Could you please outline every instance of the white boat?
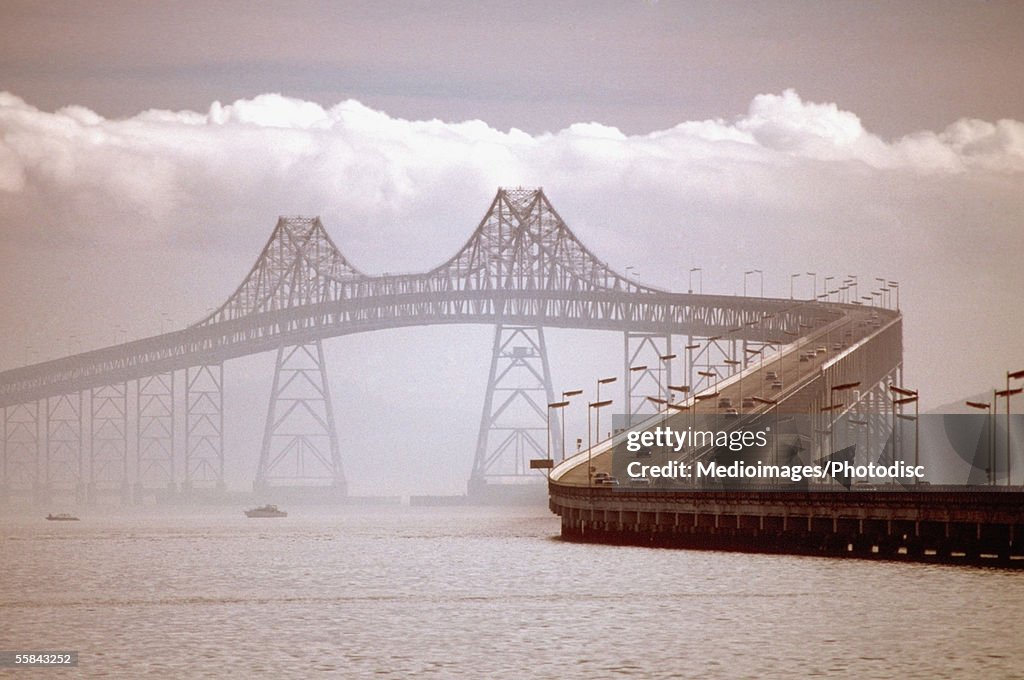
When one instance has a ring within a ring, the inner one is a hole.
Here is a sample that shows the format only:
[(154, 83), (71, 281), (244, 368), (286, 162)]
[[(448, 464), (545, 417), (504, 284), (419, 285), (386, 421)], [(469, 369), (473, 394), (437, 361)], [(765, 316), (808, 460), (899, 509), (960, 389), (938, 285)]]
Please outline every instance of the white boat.
[(268, 504), (249, 510), (245, 510), (245, 515), (250, 518), (268, 518), (287, 517), (287, 512), (280, 510), (276, 505)]

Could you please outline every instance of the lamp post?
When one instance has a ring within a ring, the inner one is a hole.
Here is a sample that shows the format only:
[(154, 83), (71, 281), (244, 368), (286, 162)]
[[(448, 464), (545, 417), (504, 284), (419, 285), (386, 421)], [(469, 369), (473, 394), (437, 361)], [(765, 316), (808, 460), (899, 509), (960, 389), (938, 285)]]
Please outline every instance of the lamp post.
[[(901, 406), (912, 403), (915, 405), (915, 415), (913, 419), (915, 420), (915, 468), (919, 462), (919, 428), (917, 418), (919, 414), (918, 391), (905, 388), (890, 384), (889, 389), (896, 394), (901, 395), (901, 398), (892, 399), (893, 407), (893, 462), (896, 463), (895, 456), (896, 418), (896, 406)], [(902, 458), (902, 445), (901, 447), (901, 460)]]
[(817, 293), (816, 279), (817, 273), (815, 272), (806, 272), (806, 275), (812, 277), (812, 295), (810, 299), (816, 299)]
[[(833, 403), (820, 407), (820, 413), (830, 413), (844, 407), (844, 403), (841, 402), (837, 403)], [(829, 436), (829, 457), (834, 453), (834, 423), (830, 423), (830, 424), (826, 431)]]
[(591, 411), (596, 409), (599, 413), (602, 407), (610, 405), (614, 400), (606, 400), (604, 401), (598, 401), (589, 403), (588, 408), (588, 486), (592, 486), (593, 482), (592, 455), (592, 442), (590, 437), (591, 433), (590, 420), (590, 415)]
[(693, 369), (694, 367), (692, 354), (694, 349), (698, 349), (702, 346), (698, 343), (689, 343), (684, 348), (687, 353), (687, 364), (685, 367), (687, 378), (692, 384), (693, 381)]
[[(864, 427), (865, 435), (865, 453), (864, 457), (865, 463), (869, 462), (870, 458), (869, 450), (870, 446), (869, 438), (870, 434), (870, 429), (866, 426), (870, 423), (866, 420), (857, 419), (853, 418), (849, 418), (848, 423), (855, 425)], [(853, 463), (856, 467), (856, 447), (855, 450)], [(856, 437), (855, 439), (855, 445), (856, 443)]]
[[(547, 418), (547, 456), (546, 467), (550, 477), (550, 470), (553, 466), (551, 452), (551, 430), (550, 432), (551, 411), (555, 409), (562, 410), (564, 413), (564, 408), (570, 403), (567, 399), (563, 401), (548, 403)], [(563, 440), (562, 444), (563, 448), (563, 461), (564, 459), (564, 424), (563, 427)]]
[(896, 310), (899, 311), (900, 307), (900, 303), (899, 298), (900, 300), (899, 289), (899, 281), (888, 281), (888, 285), (890, 289), (894, 289), (896, 292)]
[[(662, 414), (661, 426), (664, 426), (665, 418), (667, 415), (667, 410), (668, 400), (658, 397), (647, 396), (646, 399), (655, 405), (657, 412)], [(662, 407), (666, 407), (663, 411)]]
[(710, 378), (715, 378), (714, 390), (717, 395), (717, 388), (718, 376), (717, 371), (713, 370), (707, 370), (705, 371), (698, 371), (698, 375), (709, 378), (709, 388), (710, 386)]
[(1006, 418), (1007, 440), (1006, 450), (1007, 464), (1007, 486), (1010, 486), (1011, 467), (1011, 442), (1010, 419), (1010, 397), (1014, 395), (1022, 392), (1022, 388), (1010, 390), (1010, 379), (1014, 380), (1024, 378), (1024, 369), (1017, 371), (1007, 371), (1006, 376), (1006, 388), (1003, 395), (1006, 399)]
[[(663, 367), (666, 373), (666, 385), (671, 378), (670, 373), (670, 366), (669, 362), (678, 356), (674, 353), (659, 356), (659, 360), (665, 365)], [(663, 396), (661, 378), (661, 371), (658, 372), (658, 395), (659, 397)], [(668, 396), (666, 388), (664, 395), (666, 397)]]
[(970, 401), (965, 402), (967, 406), (977, 409), (983, 409), (988, 412), (987, 425), (987, 457), (986, 466), (987, 480), (990, 486), (995, 484), (995, 472), (994, 468), (995, 460), (995, 448), (994, 435), (995, 431), (994, 418), (994, 408), (996, 401), (996, 391), (993, 389), (993, 399), (991, 403)]
[[(600, 393), (601, 385), (613, 383), (617, 381), (616, 375), (611, 377), (602, 378), (597, 381), (597, 391), (596, 389), (597, 396), (596, 401), (600, 402), (601, 398)], [(600, 441), (600, 426), (599, 411), (597, 417), (597, 440)], [(629, 404), (627, 404), (627, 409), (629, 408)]]
[(760, 297), (763, 297), (763, 271), (759, 269), (755, 269), (753, 270), (745, 271), (744, 276), (743, 283), (744, 297), (746, 297), (746, 288), (747, 276), (755, 273), (760, 275)]
[(823, 294), (825, 294), (827, 299), (829, 296), (829, 282), (835, 278), (834, 276), (826, 276), (823, 281)]
[[(758, 370), (760, 374), (763, 368), (764, 358), (764, 349), (769, 345), (761, 345), (763, 346), (759, 349), (744, 348), (744, 353), (749, 356), (745, 356), (744, 358), (748, 365), (750, 356), (756, 355), (758, 356)], [(760, 383), (762, 391), (763, 389), (763, 374), (761, 374), (761, 381)]]
[[(678, 392), (685, 395), (689, 394), (691, 389), (689, 385), (679, 385), (677, 386), (669, 385), (668, 388), (670, 392)], [(688, 410), (691, 408), (687, 405), (678, 405), (672, 403), (672, 398), (670, 395), (669, 402), (669, 407), (679, 411)], [(695, 424), (691, 412), (691, 425)]]
[(708, 393), (695, 395), (694, 398), (693, 412), (692, 415), (693, 416), (692, 421), (695, 425), (696, 414), (698, 402), (716, 398), (720, 394), (716, 391)]
[(694, 272), (698, 272), (699, 291), (702, 295), (702, 268), (698, 267), (694, 267), (689, 270), (689, 280), (688, 291), (691, 295), (693, 293), (693, 289), (692, 280)]
[[(742, 369), (737, 367), (741, 365), (741, 363), (739, 360), (731, 359), (723, 359), (723, 363), (731, 367), (733, 371), (742, 371)], [(738, 406), (742, 404), (742, 378), (737, 381), (739, 388), (739, 402)]]
[(794, 281), (797, 278), (802, 274), (799, 273), (794, 273), (790, 275), (790, 300), (794, 299), (793, 287)]
[[(634, 386), (633, 377), (628, 375), (626, 376), (627, 384), (627, 426), (631, 426), (632, 410), (632, 391)], [(648, 370), (648, 365), (632, 366), (628, 369), (629, 373), (640, 373)], [(638, 382), (641, 378), (637, 378)]]
[(1011, 475), (1011, 456), (1010, 433), (1010, 397), (1014, 395), (1023, 392), (1024, 388), (1020, 388), (1010, 389), (1006, 389), (995, 392), (996, 397), (1004, 397), (1006, 400), (1006, 420), (1007, 438), (1006, 451), (1007, 473), (1007, 486), (1011, 485), (1010, 481)]
[[(566, 456), (565, 451), (565, 436), (566, 432), (565, 421), (565, 411), (563, 407), (561, 410), (561, 436), (562, 440), (561, 445), (562, 460), (564, 461)], [(562, 394), (563, 400), (568, 400), (583, 393), (583, 389), (573, 389), (575, 390), (563, 391)]]
[[(919, 451), (918, 440), (919, 436), (918, 415), (918, 397), (907, 397), (896, 401), (900, 404), (915, 403), (915, 415), (911, 416), (900, 413), (897, 417), (901, 420), (912, 420), (915, 424), (915, 433), (914, 464), (916, 468), (919, 464)], [(915, 484), (918, 483), (918, 478), (915, 476)]]
[(853, 389), (860, 386), (861, 382), (860, 381), (856, 381), (832, 386), (830, 392), (832, 401), (834, 400), (837, 392), (844, 392), (848, 390)]
[(879, 284), (880, 305), (884, 307), (886, 304), (885, 297), (884, 293), (887, 292), (886, 284), (888, 280), (882, 277), (875, 277), (875, 279)]
[(779, 465), (778, 450), (779, 424), (778, 411), (778, 401), (754, 395), (751, 397), (754, 402), (770, 406), (773, 408), (775, 415), (775, 431), (773, 434), (774, 464)]

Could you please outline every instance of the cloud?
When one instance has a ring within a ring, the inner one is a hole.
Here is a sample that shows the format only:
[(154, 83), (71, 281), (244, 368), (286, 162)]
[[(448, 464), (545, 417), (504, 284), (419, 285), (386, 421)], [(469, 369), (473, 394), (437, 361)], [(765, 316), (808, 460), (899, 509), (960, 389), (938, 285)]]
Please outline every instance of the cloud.
[(533, 136), (514, 130), (501, 132), (480, 121), (453, 123), (398, 120), (350, 99), (326, 109), (315, 103), (269, 94), (225, 105), (215, 102), (205, 114), (151, 110), (127, 119), (107, 120), (82, 107), (70, 106), (52, 113), (40, 111), (11, 94), (0, 94), (0, 191), (10, 194), (60, 195), (80, 217), (77, 227), (102, 240), (110, 206), (147, 219), (134, 227), (145, 235), (177, 228), (175, 212), (205, 193), (224, 209), (247, 201), (254, 190), (276, 200), (321, 210), (333, 208), (396, 215), (395, 206), (456, 180), (478, 186), (563, 175), (583, 176), (588, 185), (666, 177), (705, 176), (711, 169), (763, 167), (792, 167), (794, 163), (859, 161), (875, 168), (920, 173), (947, 173), (986, 170), (999, 173), (1024, 173), (1024, 123), (960, 120), (941, 132), (922, 132), (888, 143), (865, 130), (857, 116), (834, 105), (805, 102), (789, 89), (780, 95), (764, 94), (754, 97), (747, 114), (730, 123), (721, 120), (683, 123), (672, 129), (628, 137), (615, 128), (593, 123), (577, 123), (557, 133)]
[[(754, 96), (747, 112), (734, 118), (682, 122), (668, 129), (633, 136), (592, 120), (538, 136), (472, 121), (403, 120), (349, 99), (330, 107), (273, 94), (211, 106), (207, 112), (152, 110), (125, 119), (107, 119), (77, 105), (46, 113), (10, 93), (0, 93), (0, 231), (3, 292), (0, 313), (26, 317), (62, 305), (107, 308), (106, 319), (122, 314), (146, 318), (147, 295), (181, 318), (197, 318), (237, 286), (279, 214), (319, 214), (356, 265), (370, 272), (424, 270), (444, 260), (466, 241), (498, 185), (544, 186), (556, 207), (594, 252), (621, 269), (633, 264), (648, 283), (685, 290), (689, 267), (703, 266), (706, 291), (739, 293), (745, 268), (766, 270), (766, 295), (789, 296), (790, 273), (816, 271), (844, 276), (848, 273), (901, 279), (907, 315), (908, 365), (941, 401), (954, 396), (960, 382), (986, 380), (1005, 361), (1024, 360), (1013, 341), (1020, 323), (1005, 316), (1024, 284), (1015, 253), (1024, 252), (1024, 122), (961, 119), (938, 131), (922, 131), (889, 141), (866, 129), (856, 114), (831, 103), (806, 102), (789, 90)], [(32, 285), (25, 280), (60, 261), (61, 271), (89, 286)], [(24, 340), (32, 331), (5, 325), (2, 346), (46, 345), (46, 337)], [(962, 361), (938, 374), (928, 367), (947, 364), (952, 351), (965, 352)], [(795, 279), (797, 295), (809, 295), (809, 276)], [(88, 327), (90, 318), (70, 312), (68, 322)], [(156, 323), (137, 322), (138, 334), (157, 332)], [(137, 276), (129, 287), (116, 282), (127, 275)], [(22, 357), (5, 356), (4, 365), (22, 363)], [(151, 253), (179, 252), (177, 259)]]

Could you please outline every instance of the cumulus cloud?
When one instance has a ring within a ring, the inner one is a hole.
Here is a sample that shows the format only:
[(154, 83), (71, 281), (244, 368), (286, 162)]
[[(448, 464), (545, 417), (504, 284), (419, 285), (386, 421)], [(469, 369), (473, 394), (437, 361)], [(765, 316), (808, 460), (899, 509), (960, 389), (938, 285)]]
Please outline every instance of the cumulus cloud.
[[(121, 308), (145, 317), (145, 305), (121, 293), (114, 276), (137, 270), (132, 292), (159, 297), (182, 287), (196, 293), (162, 303), (182, 306), (175, 316), (197, 318), (227, 295), (241, 278), (279, 214), (319, 214), (356, 265), (370, 272), (424, 270), (446, 259), (465, 241), (498, 185), (544, 186), (557, 208), (593, 250), (621, 269), (633, 264), (651, 284), (684, 290), (690, 266), (703, 266), (706, 291), (739, 293), (745, 268), (766, 270), (766, 294), (788, 296), (791, 273), (817, 270), (825, 274), (895, 277), (904, 282), (909, 367), (944, 398), (954, 395), (960, 381), (997, 370), (995, 356), (1024, 359), (1008, 340), (1020, 325), (1000, 316), (1024, 285), (1014, 254), (1023, 251), (1020, 220), (1024, 212), (1024, 122), (960, 120), (939, 131), (922, 131), (889, 141), (865, 129), (858, 116), (831, 103), (806, 102), (791, 90), (754, 96), (747, 111), (736, 118), (682, 122), (669, 129), (631, 136), (597, 121), (580, 122), (557, 132), (536, 135), (493, 128), (481, 121), (402, 120), (349, 99), (330, 107), (273, 94), (212, 106), (206, 112), (151, 110), (126, 119), (107, 119), (77, 105), (46, 113), (10, 93), (0, 93), (0, 220), (4, 270), (0, 313), (32, 318), (33, 311), (60, 305), (71, 285), (34, 286), (25, 279), (61, 261), (61, 271), (90, 285), (74, 293), (76, 305), (110, 304), (109, 319)], [(943, 376), (928, 372), (955, 347), (978, 346), (977, 331), (981, 330), (991, 348)], [(155, 255), (145, 265), (117, 265), (169, 250), (191, 251), (188, 269)], [(45, 344), (45, 339), (25, 341), (6, 323), (4, 345)], [(809, 295), (810, 278), (805, 273), (796, 282), (798, 295)], [(7, 356), (4, 364), (22, 363), (22, 358)], [(958, 313), (964, 324), (947, 323)]]
[(102, 240), (111, 209), (145, 218), (133, 227), (144, 235), (177, 228), (176, 213), (202, 195), (225, 210), (249, 201), (254, 191), (269, 198), (265, 207), (294, 205), (303, 209), (353, 211), (372, 221), (371, 213), (397, 218), (403, 204), (455, 182), (479, 187), (569, 175), (597, 190), (603, 183), (638, 183), (664, 177), (704, 177), (724, 168), (789, 167), (800, 161), (862, 162), (872, 167), (916, 173), (947, 173), (985, 170), (1000, 173), (1024, 173), (1024, 123), (960, 120), (941, 132), (920, 132), (889, 143), (865, 130), (857, 116), (834, 105), (805, 102), (791, 89), (778, 95), (758, 95), (739, 119), (681, 123), (672, 129), (634, 137), (595, 122), (575, 124), (555, 134), (532, 136), (516, 130), (498, 131), (479, 121), (456, 123), (398, 120), (350, 99), (326, 109), (315, 103), (269, 94), (225, 105), (215, 102), (205, 114), (151, 110), (128, 119), (107, 120), (82, 107), (70, 106), (51, 113), (40, 111), (10, 93), (0, 94), (0, 189), (11, 203), (13, 194), (59, 195), (75, 226)]

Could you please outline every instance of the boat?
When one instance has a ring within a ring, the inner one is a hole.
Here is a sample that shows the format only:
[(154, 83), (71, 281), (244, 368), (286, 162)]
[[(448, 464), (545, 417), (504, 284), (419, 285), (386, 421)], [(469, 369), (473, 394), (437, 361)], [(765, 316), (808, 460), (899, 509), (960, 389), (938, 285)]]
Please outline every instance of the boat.
[(51, 521), (79, 521), (79, 518), (74, 516), (67, 513), (60, 513), (56, 514), (48, 514), (45, 519)]
[(268, 504), (249, 510), (245, 510), (245, 515), (250, 518), (268, 518), (287, 517), (287, 512), (280, 510), (276, 505)]

